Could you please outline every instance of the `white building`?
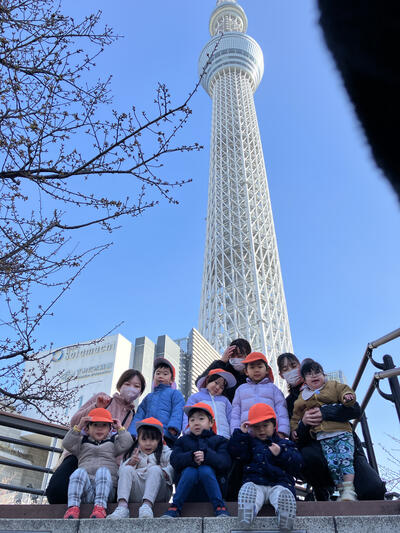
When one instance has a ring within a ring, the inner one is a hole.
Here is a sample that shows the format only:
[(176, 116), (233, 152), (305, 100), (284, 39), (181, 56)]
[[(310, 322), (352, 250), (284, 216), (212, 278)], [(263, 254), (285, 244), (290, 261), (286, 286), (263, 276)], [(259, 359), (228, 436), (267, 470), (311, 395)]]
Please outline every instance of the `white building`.
[[(91, 397), (98, 392), (104, 392), (111, 396), (115, 391), (117, 382), (122, 372), (132, 367), (133, 351), (132, 343), (120, 334), (83, 342), (76, 345), (53, 350), (49, 356), (51, 363), (47, 376), (54, 376), (62, 371), (67, 379), (72, 377), (74, 385), (84, 385), (79, 392), (77, 400), (69, 405), (67, 410), (52, 408), (52, 413), (58, 415), (67, 421), (75, 411)], [(26, 412), (26, 416), (37, 417), (37, 412), (32, 409)], [(26, 372), (33, 366), (29, 362), (26, 366)], [(46, 355), (43, 351), (40, 355)]]

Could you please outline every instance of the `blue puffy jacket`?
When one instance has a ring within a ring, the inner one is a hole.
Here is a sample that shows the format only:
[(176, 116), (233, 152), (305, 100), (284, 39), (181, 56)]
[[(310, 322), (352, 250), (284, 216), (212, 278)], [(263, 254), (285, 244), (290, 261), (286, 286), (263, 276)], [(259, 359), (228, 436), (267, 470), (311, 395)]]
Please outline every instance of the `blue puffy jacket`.
[(251, 436), (247, 433), (243, 433), (240, 429), (235, 429), (228, 445), (228, 449), (234, 459), (238, 459), (245, 464), (243, 471), (243, 482), (252, 482), (258, 485), (274, 486), (279, 485), (288, 488), (295, 496), (295, 480), (293, 476), (298, 476), (302, 467), (302, 457), (292, 441), (285, 439), (281, 439), (276, 432), (270, 439), (281, 447), (280, 453), (276, 456), (272, 454), (267, 443)]
[(173, 389), (168, 385), (161, 384), (154, 388), (153, 392), (149, 393), (140, 404), (136, 413), (128, 429), (133, 436), (136, 436), (136, 422), (149, 417), (155, 417), (163, 424), (165, 436), (173, 441), (176, 437), (170, 434), (168, 430), (169, 427), (174, 428), (179, 435), (182, 429), (183, 408), (185, 404), (184, 396), (179, 390)]

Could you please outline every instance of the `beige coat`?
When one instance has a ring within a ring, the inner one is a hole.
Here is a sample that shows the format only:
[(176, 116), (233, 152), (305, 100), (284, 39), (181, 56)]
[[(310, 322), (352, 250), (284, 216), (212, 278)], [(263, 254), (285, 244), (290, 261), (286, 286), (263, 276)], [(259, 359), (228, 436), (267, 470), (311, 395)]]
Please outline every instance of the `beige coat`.
[(82, 437), (80, 432), (70, 429), (63, 439), (63, 447), (78, 458), (78, 467), (85, 469), (92, 480), (98, 468), (103, 467), (107, 467), (110, 471), (114, 487), (117, 483), (118, 465), (116, 458), (129, 450), (133, 443), (132, 436), (125, 430), (120, 430), (118, 434), (99, 443), (87, 437)]
[[(344, 404), (344, 395), (350, 393), (355, 394), (353, 390), (347, 385), (334, 381), (327, 381), (318, 394), (313, 394), (309, 399), (305, 400), (300, 392), (299, 396), (294, 404), (293, 414), (290, 423), (292, 432), (296, 430), (299, 422), (306, 411), (314, 407), (320, 407), (325, 404), (340, 403)], [(340, 431), (351, 432), (352, 428), (349, 422), (339, 422), (328, 420), (323, 420), (319, 426), (313, 427), (309, 431), (314, 438), (316, 433), (321, 431), (332, 432)], [(347, 406), (351, 406), (355, 404), (355, 399), (345, 404)]]

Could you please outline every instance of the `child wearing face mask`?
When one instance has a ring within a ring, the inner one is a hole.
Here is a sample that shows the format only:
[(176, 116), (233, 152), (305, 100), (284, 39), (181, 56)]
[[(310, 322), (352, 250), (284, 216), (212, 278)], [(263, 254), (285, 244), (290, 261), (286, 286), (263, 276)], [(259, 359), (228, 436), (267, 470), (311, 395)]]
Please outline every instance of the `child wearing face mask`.
[(169, 461), (171, 450), (163, 441), (163, 425), (158, 419), (152, 417), (136, 422), (137, 439), (128, 459), (122, 464), (119, 470), (118, 488), (117, 493), (118, 506), (112, 514), (106, 517), (111, 519), (129, 518), (128, 502), (142, 502), (138, 512), (138, 518), (153, 518), (153, 508), (154, 502), (168, 502), (172, 493), (173, 471)]
[(81, 418), (79, 424), (70, 429), (63, 439), (63, 447), (78, 458), (78, 467), (70, 476), (68, 488), (68, 508), (64, 516), (65, 519), (79, 519), (81, 502), (94, 503), (94, 508), (89, 518), (106, 518), (107, 501), (115, 497), (115, 487), (117, 483), (118, 466), (116, 461), (116, 457), (126, 452), (131, 446), (133, 441), (131, 435), (127, 432), (118, 419), (113, 418), (108, 410), (101, 408), (95, 408), (89, 412), (87, 416)]
[[(351, 423), (328, 420), (322, 420), (321, 424), (310, 428), (311, 435), (319, 441), (333, 480), (339, 492), (341, 501), (353, 501), (357, 499), (354, 487), (354, 442)], [(327, 380), (322, 367), (319, 363), (307, 357), (302, 363), (300, 371), (305, 383), (305, 385), (294, 404), (293, 415), (290, 422), (292, 431), (295, 436), (298, 425), (306, 410), (316, 407), (320, 408), (324, 405), (339, 403), (350, 407), (356, 402), (355, 392), (348, 386), (333, 380)]]
[[(199, 402), (203, 402), (211, 407), (215, 415), (215, 420), (217, 428), (217, 434), (229, 439), (231, 434), (229, 421), (231, 416), (232, 407), (230, 401), (223, 395), (224, 389), (236, 386), (236, 380), (231, 373), (219, 368), (208, 371), (208, 375), (198, 379), (197, 384), (199, 392), (191, 395), (185, 404), (189, 406)], [(189, 432), (187, 415), (184, 413), (183, 422), (183, 428), (186, 428), (185, 433)]]
[(207, 368), (197, 379), (207, 376), (210, 371), (214, 369), (222, 369), (232, 374), (236, 380), (236, 385), (230, 388), (226, 388), (223, 393), (231, 403), (232, 402), (236, 388), (240, 385), (246, 382), (246, 376), (244, 373), (244, 367), (243, 360), (247, 355), (251, 353), (251, 346), (247, 340), (239, 338), (232, 341), (222, 355), (220, 359), (217, 359), (210, 364)]
[(273, 384), (274, 378), (273, 373), (264, 354), (257, 352), (252, 352), (242, 361), (245, 366), (244, 371), (247, 377), (246, 383), (239, 386), (235, 393), (232, 405), (232, 413), (230, 426), (232, 434), (235, 428), (241, 428), (241, 424), (247, 420), (249, 409), (255, 403), (263, 402), (273, 408), (277, 415), (280, 437), (288, 437), (290, 433), (289, 419), (285, 399), (281, 391)]

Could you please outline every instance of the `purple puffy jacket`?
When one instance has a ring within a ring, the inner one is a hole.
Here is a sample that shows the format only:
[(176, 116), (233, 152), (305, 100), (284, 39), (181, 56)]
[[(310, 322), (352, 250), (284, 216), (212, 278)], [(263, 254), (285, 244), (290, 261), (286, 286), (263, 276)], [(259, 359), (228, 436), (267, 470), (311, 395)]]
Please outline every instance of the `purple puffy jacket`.
[(280, 389), (276, 386), (267, 377), (258, 383), (255, 383), (248, 378), (246, 383), (239, 386), (236, 391), (232, 404), (232, 412), (230, 425), (232, 434), (235, 428), (240, 428), (241, 423), (248, 420), (248, 412), (251, 406), (257, 403), (265, 403), (274, 409), (277, 416), (277, 421), (278, 431), (287, 435), (290, 435), (290, 429), (288, 413), (286, 405), (286, 401)]

